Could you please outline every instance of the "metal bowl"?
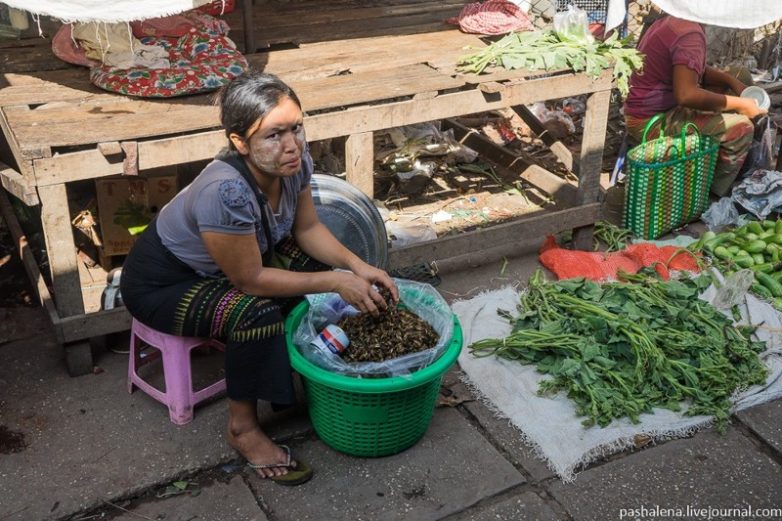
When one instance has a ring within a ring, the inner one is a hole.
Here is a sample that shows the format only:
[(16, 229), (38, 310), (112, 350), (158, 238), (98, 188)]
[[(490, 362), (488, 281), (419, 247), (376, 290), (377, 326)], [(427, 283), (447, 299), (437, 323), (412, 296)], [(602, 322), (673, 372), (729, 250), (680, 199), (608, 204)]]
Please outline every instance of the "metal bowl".
[(311, 184), (314, 201), (318, 217), (339, 241), (360, 258), (369, 264), (385, 270), (388, 265), (388, 240), (383, 219), (369, 197), (348, 182), (331, 175), (313, 174)]

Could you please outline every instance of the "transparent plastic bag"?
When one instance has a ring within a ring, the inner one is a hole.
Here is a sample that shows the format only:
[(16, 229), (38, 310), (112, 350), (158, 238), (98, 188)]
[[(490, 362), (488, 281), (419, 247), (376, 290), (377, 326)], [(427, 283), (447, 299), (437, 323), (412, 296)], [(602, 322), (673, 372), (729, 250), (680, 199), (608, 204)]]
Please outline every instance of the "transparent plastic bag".
[(594, 37), (589, 30), (589, 23), (587, 13), (583, 10), (571, 4), (568, 6), (567, 11), (559, 12), (554, 15), (554, 30), (558, 37), (563, 41), (576, 41), (590, 43), (594, 42)]
[(737, 224), (739, 220), (739, 213), (731, 197), (724, 197), (719, 200), (711, 204), (707, 210), (702, 214), (701, 219), (706, 224), (708, 229), (713, 231), (718, 232), (727, 226)]
[[(764, 116), (758, 124), (752, 143), (748, 152), (746, 160), (742, 170), (747, 172), (751, 172), (758, 169), (769, 170), (773, 167), (774, 152), (777, 130), (777, 126), (772, 122), (770, 117)], [(762, 121), (765, 120), (765, 125)]]
[(712, 305), (719, 309), (729, 309), (736, 305), (744, 303), (746, 295), (755, 279), (752, 270), (748, 269), (742, 269), (729, 276), (723, 281), (722, 286), (718, 288), (714, 297), (711, 301)]
[(400, 294), (400, 302), (409, 310), (430, 324), (440, 337), (436, 346), (430, 349), (379, 362), (347, 362), (338, 356), (326, 353), (311, 344), (319, 332), (329, 324), (335, 324), (345, 316), (358, 314), (357, 310), (348, 304), (336, 293), (326, 293), (306, 296), (310, 306), (293, 335), (293, 341), (304, 358), (323, 369), (340, 374), (361, 377), (383, 377), (406, 376), (431, 364), (447, 349), (453, 335), (453, 313), (443, 298), (431, 285), (403, 279), (394, 279)]

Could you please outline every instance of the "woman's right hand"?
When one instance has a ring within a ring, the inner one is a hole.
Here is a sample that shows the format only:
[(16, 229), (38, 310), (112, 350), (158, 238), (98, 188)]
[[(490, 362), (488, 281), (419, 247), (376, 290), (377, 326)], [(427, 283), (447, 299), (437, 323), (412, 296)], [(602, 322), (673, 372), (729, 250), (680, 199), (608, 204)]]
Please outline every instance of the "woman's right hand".
[(759, 116), (767, 114), (768, 111), (759, 107), (757, 103), (754, 99), (737, 97), (736, 108), (737, 112), (751, 119), (753, 119)]
[(380, 313), (380, 309), (386, 309), (387, 305), (380, 293), (373, 288), (371, 284), (362, 278), (350, 272), (337, 272), (338, 279), (335, 290), (345, 301), (363, 313), (369, 313), (377, 317)]

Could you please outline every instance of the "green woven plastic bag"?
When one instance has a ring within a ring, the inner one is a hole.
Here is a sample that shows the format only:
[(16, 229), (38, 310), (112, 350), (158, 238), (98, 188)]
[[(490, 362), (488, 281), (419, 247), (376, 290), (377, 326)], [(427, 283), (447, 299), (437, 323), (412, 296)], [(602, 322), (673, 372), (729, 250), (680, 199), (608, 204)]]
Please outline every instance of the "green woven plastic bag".
[(635, 235), (647, 240), (653, 240), (668, 232), (700, 217), (708, 203), (709, 192), (713, 178), (719, 144), (717, 140), (709, 136), (701, 135), (696, 125), (692, 123), (685, 124), (679, 136), (665, 136), (662, 127), (658, 138), (647, 141), (647, 134), (654, 124), (664, 118), (665, 114), (656, 114), (646, 125), (639, 145), (629, 150), (627, 156), (627, 179), (623, 220), (624, 227), (633, 231)]

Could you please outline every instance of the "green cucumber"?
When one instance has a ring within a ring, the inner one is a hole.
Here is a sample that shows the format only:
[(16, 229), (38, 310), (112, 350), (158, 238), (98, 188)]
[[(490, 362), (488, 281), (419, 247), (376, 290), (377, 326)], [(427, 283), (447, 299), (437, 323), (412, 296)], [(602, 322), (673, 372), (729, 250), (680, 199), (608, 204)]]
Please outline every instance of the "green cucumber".
[(762, 285), (766, 287), (774, 297), (782, 297), (782, 284), (775, 279), (771, 276), (765, 273), (760, 272), (756, 272), (755, 275), (756, 280)]
[(761, 298), (765, 298), (769, 299), (773, 298), (773, 295), (768, 288), (756, 282), (753, 282), (750, 287), (753, 293)]
[(753, 254), (761, 253), (766, 249), (767, 243), (762, 240), (758, 239), (754, 240), (745, 243), (742, 249), (747, 252)]
[(715, 237), (704, 242), (704, 248), (711, 251), (715, 248), (723, 243), (731, 241), (736, 238), (735, 234), (731, 232), (727, 232), (729, 233), (720, 234)]
[(762, 227), (766, 230), (774, 230), (776, 225), (776, 221), (770, 220), (764, 220), (762, 223)]
[(751, 267), (752, 270), (756, 272), (761, 272), (766, 274), (770, 274), (773, 272), (775, 264), (770, 262), (766, 263), (752, 265)]
[(762, 226), (760, 222), (756, 221), (750, 221), (747, 225), (747, 229), (751, 232), (759, 235), (765, 231), (763, 226)]
[(733, 256), (727, 248), (723, 246), (716, 246), (713, 250), (713, 254), (717, 257), (724, 260), (729, 260), (733, 258)]
[(753, 261), (754, 259), (755, 264), (762, 264), (766, 262), (765, 256), (761, 253), (756, 253), (752, 255)]
[(736, 264), (742, 268), (748, 268), (752, 267), (755, 263), (752, 257), (745, 254), (743, 255), (737, 255), (733, 260)]

